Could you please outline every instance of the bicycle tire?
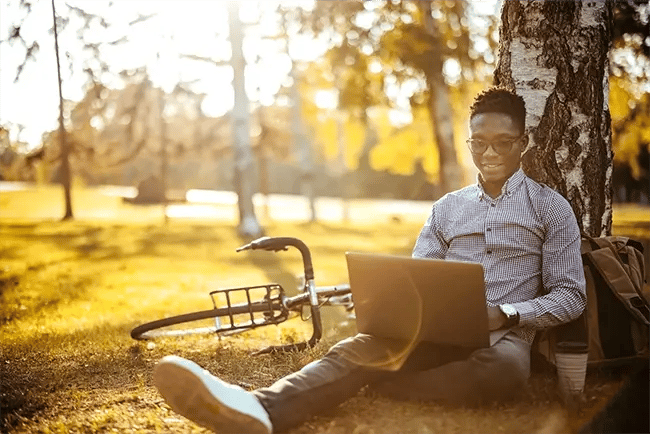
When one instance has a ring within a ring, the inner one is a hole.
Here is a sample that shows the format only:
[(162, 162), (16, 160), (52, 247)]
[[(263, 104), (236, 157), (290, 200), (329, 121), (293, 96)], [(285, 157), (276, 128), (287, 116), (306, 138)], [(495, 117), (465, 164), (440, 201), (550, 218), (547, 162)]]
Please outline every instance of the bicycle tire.
[[(139, 325), (131, 330), (131, 337), (136, 340), (145, 340), (167, 336), (183, 336), (193, 334), (225, 333), (243, 331), (265, 325), (272, 324), (272, 322), (247, 325), (243, 325), (236, 327), (223, 328), (211, 327), (199, 327), (176, 329), (170, 330), (165, 328), (172, 326), (191, 323), (212, 318), (230, 318), (235, 315), (244, 315), (252, 313), (262, 313), (269, 312), (269, 307), (268, 303), (260, 303), (251, 305), (245, 304), (232, 306), (229, 308), (219, 308), (182, 314), (156, 320)], [(271, 310), (275, 313), (279, 313), (282, 316), (286, 317), (288, 312), (279, 307)], [(286, 320), (284, 317), (280, 322)]]
[[(173, 316), (152, 321), (137, 326), (131, 330), (131, 337), (136, 340), (145, 340), (169, 336), (184, 336), (194, 334), (232, 334), (254, 328), (286, 321), (289, 317), (290, 312), (298, 312), (299, 307), (309, 302), (306, 292), (289, 298), (285, 300), (288, 310), (276, 303), (271, 310), (267, 301), (259, 301), (252, 304), (241, 304), (232, 306), (192, 312)], [(191, 327), (171, 330), (166, 328), (177, 325), (187, 324), (213, 318), (229, 317), (233, 315), (243, 315), (253, 313), (270, 313), (271, 311), (278, 316), (276, 321), (245, 325), (241, 325), (235, 328), (219, 329), (215, 326), (207, 327)], [(337, 285), (317, 288), (320, 297), (333, 297), (344, 296), (350, 293), (349, 285)], [(325, 305), (333, 305), (338, 303), (330, 304), (326, 301)]]

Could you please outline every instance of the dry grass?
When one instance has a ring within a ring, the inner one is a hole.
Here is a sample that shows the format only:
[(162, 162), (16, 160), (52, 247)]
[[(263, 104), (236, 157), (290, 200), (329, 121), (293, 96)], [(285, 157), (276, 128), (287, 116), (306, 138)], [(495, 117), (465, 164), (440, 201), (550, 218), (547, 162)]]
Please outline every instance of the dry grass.
[[(250, 389), (267, 385), (322, 355), (328, 347), (351, 330), (336, 327), (335, 318), (326, 322), (327, 337), (313, 350), (295, 354), (250, 356), (250, 351), (276, 340), (308, 338), (310, 331), (304, 322), (292, 321), (287, 328), (224, 338), (204, 337), (161, 340), (151, 344), (130, 340), (129, 330), (137, 324), (168, 315), (209, 308), (208, 293), (210, 289), (275, 281), (288, 288), (294, 287), (302, 270), (298, 253), (292, 251), (275, 254), (266, 252), (234, 253), (242, 241), (235, 236), (234, 222), (172, 221), (164, 225), (156, 209), (146, 208), (139, 219), (136, 208), (129, 208), (121, 220), (88, 219), (72, 222), (45, 220), (51, 196), (42, 192), (0, 194), (1, 217), (11, 205), (13, 214), (0, 219), (0, 380), (0, 431), (16, 433), (90, 432), (206, 432), (197, 426), (172, 412), (151, 385), (151, 372), (156, 361), (168, 354), (176, 354), (192, 359), (228, 381), (237, 382)], [(527, 432), (550, 433), (575, 431), (615, 391), (619, 381), (594, 378), (588, 385), (588, 400), (579, 413), (563, 408), (556, 394), (552, 376), (540, 374), (532, 378), (527, 400), (517, 403), (477, 409), (453, 408), (432, 404), (397, 402), (364, 393), (327, 415), (319, 416), (291, 433), (458, 433)], [(370, 225), (294, 224), (271, 222), (265, 225), (269, 236), (295, 236), (304, 240), (312, 250), (318, 284), (333, 284), (346, 281), (344, 252), (351, 249), (408, 254), (421, 225), (404, 221), (389, 221)], [(83, 191), (84, 203), (122, 206)], [(33, 205), (34, 215), (28, 213)]]

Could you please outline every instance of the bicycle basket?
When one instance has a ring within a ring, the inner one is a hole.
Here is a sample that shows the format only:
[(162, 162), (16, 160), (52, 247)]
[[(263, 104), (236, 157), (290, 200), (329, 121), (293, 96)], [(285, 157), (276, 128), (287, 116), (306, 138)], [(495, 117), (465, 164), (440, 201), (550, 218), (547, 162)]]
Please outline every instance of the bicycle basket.
[(278, 284), (268, 284), (255, 286), (215, 290), (210, 293), (214, 308), (226, 313), (215, 318), (217, 333), (246, 329), (250, 329), (271, 324), (279, 324), (287, 319), (289, 312), (282, 303), (284, 295), (284, 289)]

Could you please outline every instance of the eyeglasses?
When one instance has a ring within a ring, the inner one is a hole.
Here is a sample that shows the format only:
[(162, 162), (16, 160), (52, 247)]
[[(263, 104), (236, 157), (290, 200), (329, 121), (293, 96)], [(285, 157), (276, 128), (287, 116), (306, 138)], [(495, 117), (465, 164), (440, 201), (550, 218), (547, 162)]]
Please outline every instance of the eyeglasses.
[(469, 148), (472, 153), (477, 154), (481, 154), (485, 152), (490, 145), (498, 155), (503, 155), (508, 154), (511, 150), (513, 145), (521, 139), (524, 135), (521, 135), (515, 138), (499, 140), (495, 141), (486, 141), (478, 139), (468, 139), (467, 142)]

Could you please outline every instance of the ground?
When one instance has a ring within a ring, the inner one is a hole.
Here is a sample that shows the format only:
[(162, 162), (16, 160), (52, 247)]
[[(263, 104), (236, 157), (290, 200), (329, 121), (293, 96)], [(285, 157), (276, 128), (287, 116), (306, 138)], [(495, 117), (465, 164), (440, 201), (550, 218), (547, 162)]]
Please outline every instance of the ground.
[[(11, 433), (93, 432), (185, 433), (206, 431), (172, 412), (151, 384), (151, 372), (157, 360), (170, 353), (190, 358), (225, 380), (250, 388), (265, 386), (322, 355), (331, 344), (354, 331), (340, 322), (345, 313), (331, 308), (325, 323), (325, 337), (315, 349), (298, 353), (252, 356), (250, 352), (271, 342), (306, 339), (310, 334), (309, 323), (294, 319), (285, 327), (221, 338), (210, 336), (140, 342), (130, 339), (129, 330), (144, 321), (211, 307), (207, 293), (213, 289), (274, 281), (293, 289), (302, 274), (298, 252), (234, 252), (243, 241), (237, 237), (235, 220), (163, 219), (159, 206), (141, 208), (110, 202), (89, 190), (79, 190), (76, 206), (83, 218), (61, 222), (49, 215), (48, 204), (61, 200), (46, 188), (31, 192), (0, 192), (0, 382), (0, 431)], [(535, 373), (521, 402), (469, 409), (413, 402), (397, 402), (364, 392), (332, 412), (314, 419), (290, 433), (463, 433), (530, 432), (543, 433), (575, 432), (619, 388), (619, 378), (590, 375), (583, 404), (569, 408), (559, 399), (552, 372)], [(264, 220), (267, 235), (301, 237), (311, 248), (318, 285), (346, 282), (344, 251), (351, 250), (409, 254), (422, 222), (394, 215), (384, 221), (307, 223)], [(646, 209), (619, 210), (617, 230), (643, 235)], [(116, 218), (96, 217), (87, 211), (99, 207), (117, 207)]]

